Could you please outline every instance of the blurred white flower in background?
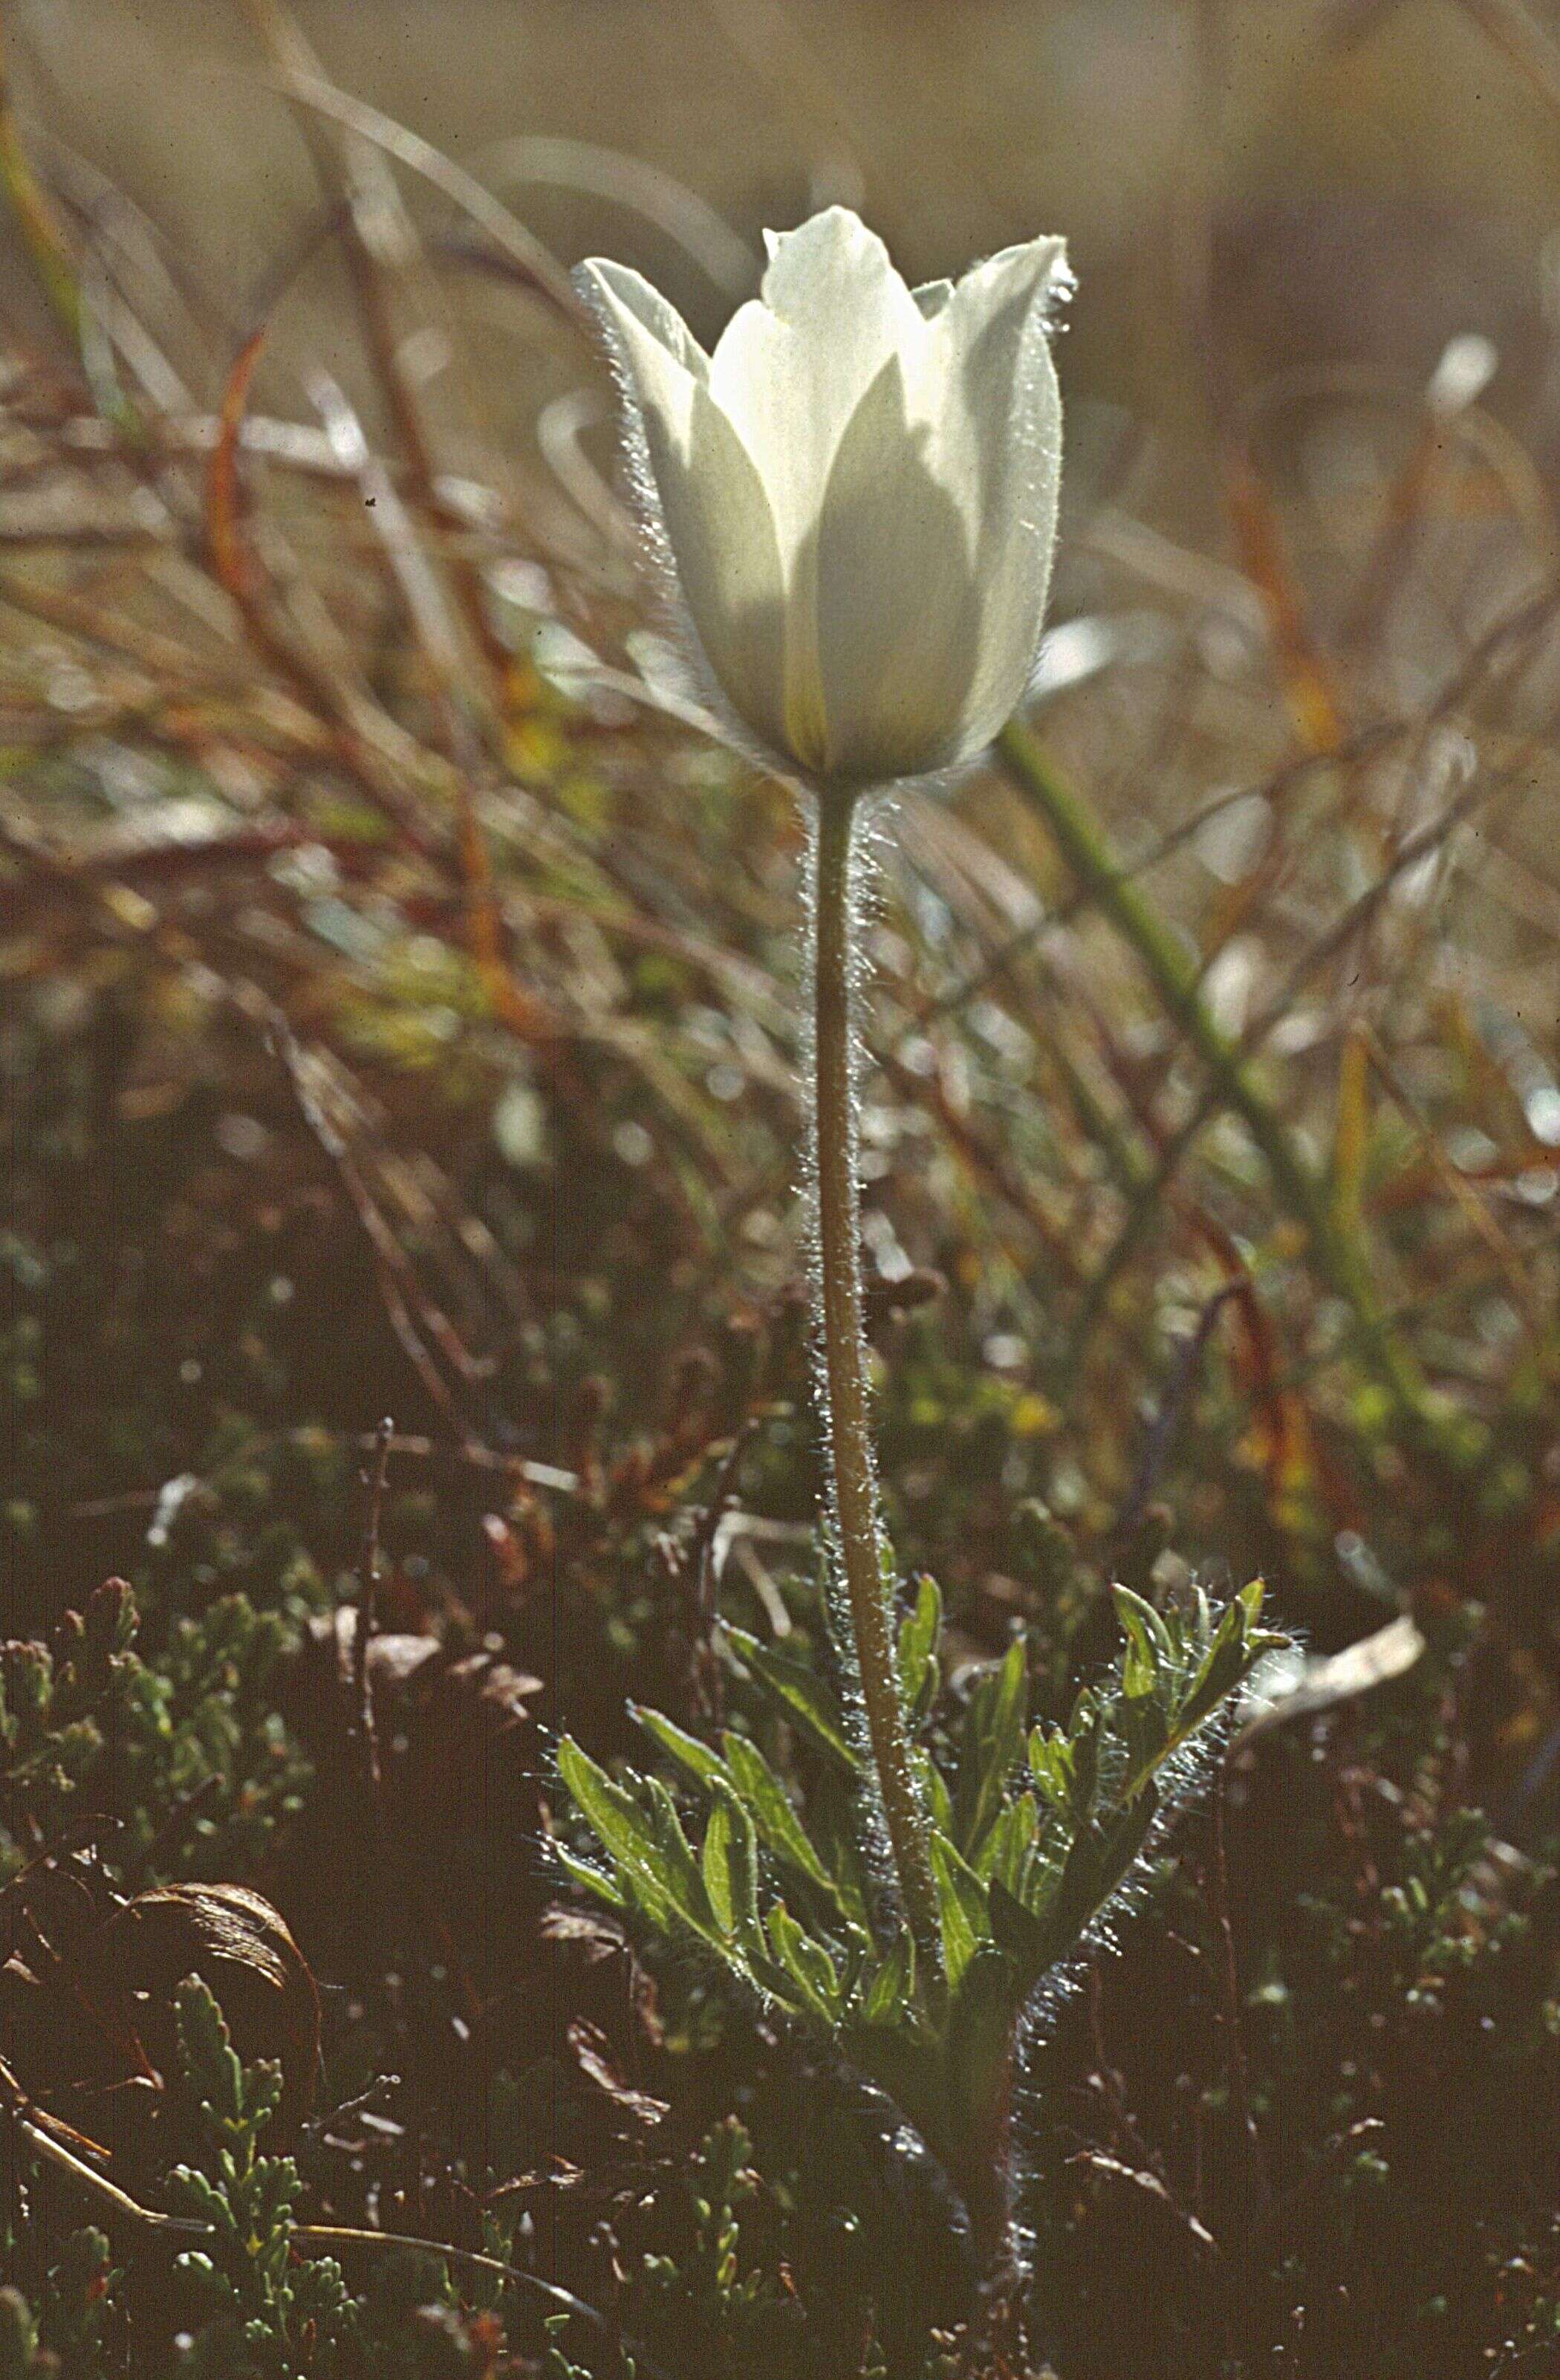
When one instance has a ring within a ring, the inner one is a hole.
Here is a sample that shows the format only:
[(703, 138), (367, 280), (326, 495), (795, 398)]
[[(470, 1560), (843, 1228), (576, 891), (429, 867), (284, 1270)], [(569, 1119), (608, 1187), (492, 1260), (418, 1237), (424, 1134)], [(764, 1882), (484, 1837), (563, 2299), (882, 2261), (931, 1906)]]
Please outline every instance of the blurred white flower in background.
[(599, 259), (580, 266), (575, 284), (602, 323), (618, 368), (635, 492), (707, 698), (766, 762), (816, 787), (857, 788), (933, 772), (972, 759), (1001, 728), (1025, 692), (1039, 646), (1054, 542), (1061, 450), (1061, 404), (1049, 348), (1049, 308), (1070, 286), (1061, 240), (1045, 237), (1002, 252), (951, 283), (909, 290), (877, 236), (838, 206), (769, 242), (761, 297), (742, 306), (707, 358), (673, 308), (635, 272)]

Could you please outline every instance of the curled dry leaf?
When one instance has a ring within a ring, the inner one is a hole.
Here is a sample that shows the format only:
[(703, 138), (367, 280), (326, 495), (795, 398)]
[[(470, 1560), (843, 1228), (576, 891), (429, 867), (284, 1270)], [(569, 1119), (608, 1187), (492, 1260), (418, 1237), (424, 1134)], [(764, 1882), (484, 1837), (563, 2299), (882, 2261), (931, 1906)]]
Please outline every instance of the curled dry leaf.
[(173, 1998), (177, 1983), (193, 1973), (207, 1983), (221, 2005), (242, 2059), (275, 2058), (284, 2077), (284, 2114), (302, 2115), (312, 2101), (320, 2037), (320, 2007), (313, 1973), (279, 1912), (261, 1894), (240, 1885), (191, 1883), (157, 1887), (135, 1896), (90, 1940), (81, 1970), (88, 1989), (127, 1996), (140, 2011), (139, 2034), (160, 2072), (166, 2075), (174, 2064)]
[(20, 2082), (43, 2100), (67, 2093), (77, 2111), (136, 2082), (156, 2093), (177, 2066), (174, 1993), (185, 1976), (199, 1975), (220, 1998), (241, 2058), (277, 2060), (284, 2075), (283, 2119), (296, 2121), (311, 2104), (320, 2041), (320, 2005), (313, 1974), (282, 1915), (261, 1894), (226, 1882), (156, 1886), (127, 1899), (111, 1892), (98, 1875), (68, 1863), (42, 1869), (30, 1882), (18, 1922), (18, 1948), (0, 1973), (1, 2005)]

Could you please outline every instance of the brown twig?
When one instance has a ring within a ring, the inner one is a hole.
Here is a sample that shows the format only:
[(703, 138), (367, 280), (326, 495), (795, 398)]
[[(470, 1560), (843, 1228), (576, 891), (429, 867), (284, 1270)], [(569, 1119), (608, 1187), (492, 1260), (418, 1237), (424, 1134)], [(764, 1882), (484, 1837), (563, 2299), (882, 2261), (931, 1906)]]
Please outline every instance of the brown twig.
[(394, 1419), (386, 1415), (376, 1429), (371, 1461), (364, 1466), (363, 1481), (368, 1497), (364, 1533), (358, 1568), (358, 1593), (352, 1646), (352, 1679), (355, 1727), (359, 1738), (370, 1794), (377, 1797), (381, 1780), (380, 1762), (368, 1652), (377, 1621), (377, 1600), (380, 1579), (380, 1527), (388, 1462), (394, 1435)]

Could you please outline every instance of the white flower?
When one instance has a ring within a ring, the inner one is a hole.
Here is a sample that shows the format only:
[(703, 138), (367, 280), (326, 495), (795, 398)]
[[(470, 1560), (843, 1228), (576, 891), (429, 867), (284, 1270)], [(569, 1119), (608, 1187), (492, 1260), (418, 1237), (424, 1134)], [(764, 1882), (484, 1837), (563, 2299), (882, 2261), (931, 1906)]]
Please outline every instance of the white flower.
[(1020, 701), (1037, 655), (1055, 533), (1060, 460), (1060, 400), (1047, 339), (1047, 304), (1069, 285), (1063, 242), (1046, 237), (1006, 250), (951, 283), (909, 290), (879, 241), (849, 210), (832, 208), (769, 245), (761, 297), (742, 306), (707, 358), (672, 307), (635, 273), (599, 259), (581, 266), (575, 283), (603, 324), (620, 372), (635, 488), (659, 560), (693, 636), (695, 664), (709, 693), (773, 765), (815, 785), (862, 786), (932, 772), (972, 759), (998, 731)]

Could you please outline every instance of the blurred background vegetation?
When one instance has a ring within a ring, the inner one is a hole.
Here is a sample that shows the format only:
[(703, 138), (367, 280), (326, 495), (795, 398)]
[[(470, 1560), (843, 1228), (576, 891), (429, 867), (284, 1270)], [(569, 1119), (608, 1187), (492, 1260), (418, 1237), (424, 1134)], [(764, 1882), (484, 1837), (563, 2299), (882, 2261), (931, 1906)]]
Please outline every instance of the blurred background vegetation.
[[(746, 240), (834, 197), (867, 209), (912, 278), (927, 278), (1053, 223), (1067, 231), (1083, 287), (1068, 353), (1070, 390), (1180, 426), (1203, 382), (1186, 284), (1204, 217), (1240, 281), (1251, 370), (1345, 358), (1407, 374), (1428, 372), (1447, 336), (1471, 329), (1501, 336), (1508, 368), (1533, 362), (1552, 278), (1556, 131), (1553, 107), (1520, 51), (1490, 37), (1519, 12), (1433, 0), (1148, 6), (1148, 0), (802, 0), (782, 7), (766, 0), (453, 0), (443, 6), (302, 6), (296, 18), (338, 83), (516, 194), (526, 223), (566, 258), (606, 246), (663, 281), (703, 336), (715, 334), (731, 302), (661, 232), (588, 190), (601, 168), (513, 152), (513, 143), (547, 138), (606, 146), (678, 180)], [(284, 97), (258, 67), (247, 13), (194, 0), (29, 0), (12, 11), (15, 39), (49, 131), (151, 215), (200, 285), (241, 312), (310, 222), (319, 203), (307, 142)], [(339, 260), (322, 255), (290, 293), (281, 340), (350, 379), (360, 366), (339, 305)], [(465, 292), (514, 370), (511, 310), (489, 292)]]
[[(619, 2369), (613, 2325), (681, 2378), (1055, 2368), (1064, 2380), (1166, 2379), (1435, 2380), (1560, 2370), (1560, 1927), (1551, 1866), (1560, 1828), (1560, 15), (1543, 0), (334, 0), (14, 1), (4, 16), (0, 674), (9, 1289), (0, 2067), (6, 2107), (50, 2109), (145, 2199), (198, 2143), (221, 2062), (187, 2006), (182, 2087), (171, 1987), (194, 1968), (218, 1989), (244, 2056), (280, 2056), (309, 2218), (498, 2249), (571, 2296), (568, 2331), (548, 2350), (524, 2289), (501, 2311), (436, 2269), (348, 2271), (359, 2310), (315, 2370)], [(836, 199), (861, 208), (917, 280), (1044, 229), (1066, 232), (1081, 284), (1059, 349), (1070, 442), (1052, 630), (1029, 714), (1043, 775), (1008, 756), (885, 826), (864, 1128), (884, 1468), (901, 1561), (937, 1572), (950, 1610), (943, 1725), (1019, 1632), (1036, 1716), (1056, 1716), (1111, 1648), (1108, 1576), (1158, 1597), (1263, 1574), (1306, 1650), (1147, 1879), (1150, 1908), (1039, 2029), (1023, 2100), (1032, 2361), (981, 2330), (937, 2176), (886, 2148), (884, 2115), (695, 1973), (655, 1971), (552, 1891), (548, 1743), (564, 1726), (606, 1762), (630, 1749), (625, 1697), (762, 1730), (710, 1620), (819, 1649), (797, 1207), (797, 824), (787, 795), (726, 759), (671, 698), (617, 499), (607, 390), (562, 275), (591, 251), (637, 264), (708, 338), (757, 280), (758, 233)], [(82, 2182), (18, 2154), (7, 2178), (6, 2266), (70, 2370), (160, 2369), (175, 2328), (236, 2362), (154, 2241), (81, 2247)], [(375, 1431), (392, 1415), (369, 1676), (353, 1673)], [(224, 1886), (264, 1895), (235, 1951), (233, 1904), (147, 1898)], [(324, 2066), (313, 2082), (296, 1955), (319, 1980)], [(363, 1800), (364, 1692), (383, 1764)]]

